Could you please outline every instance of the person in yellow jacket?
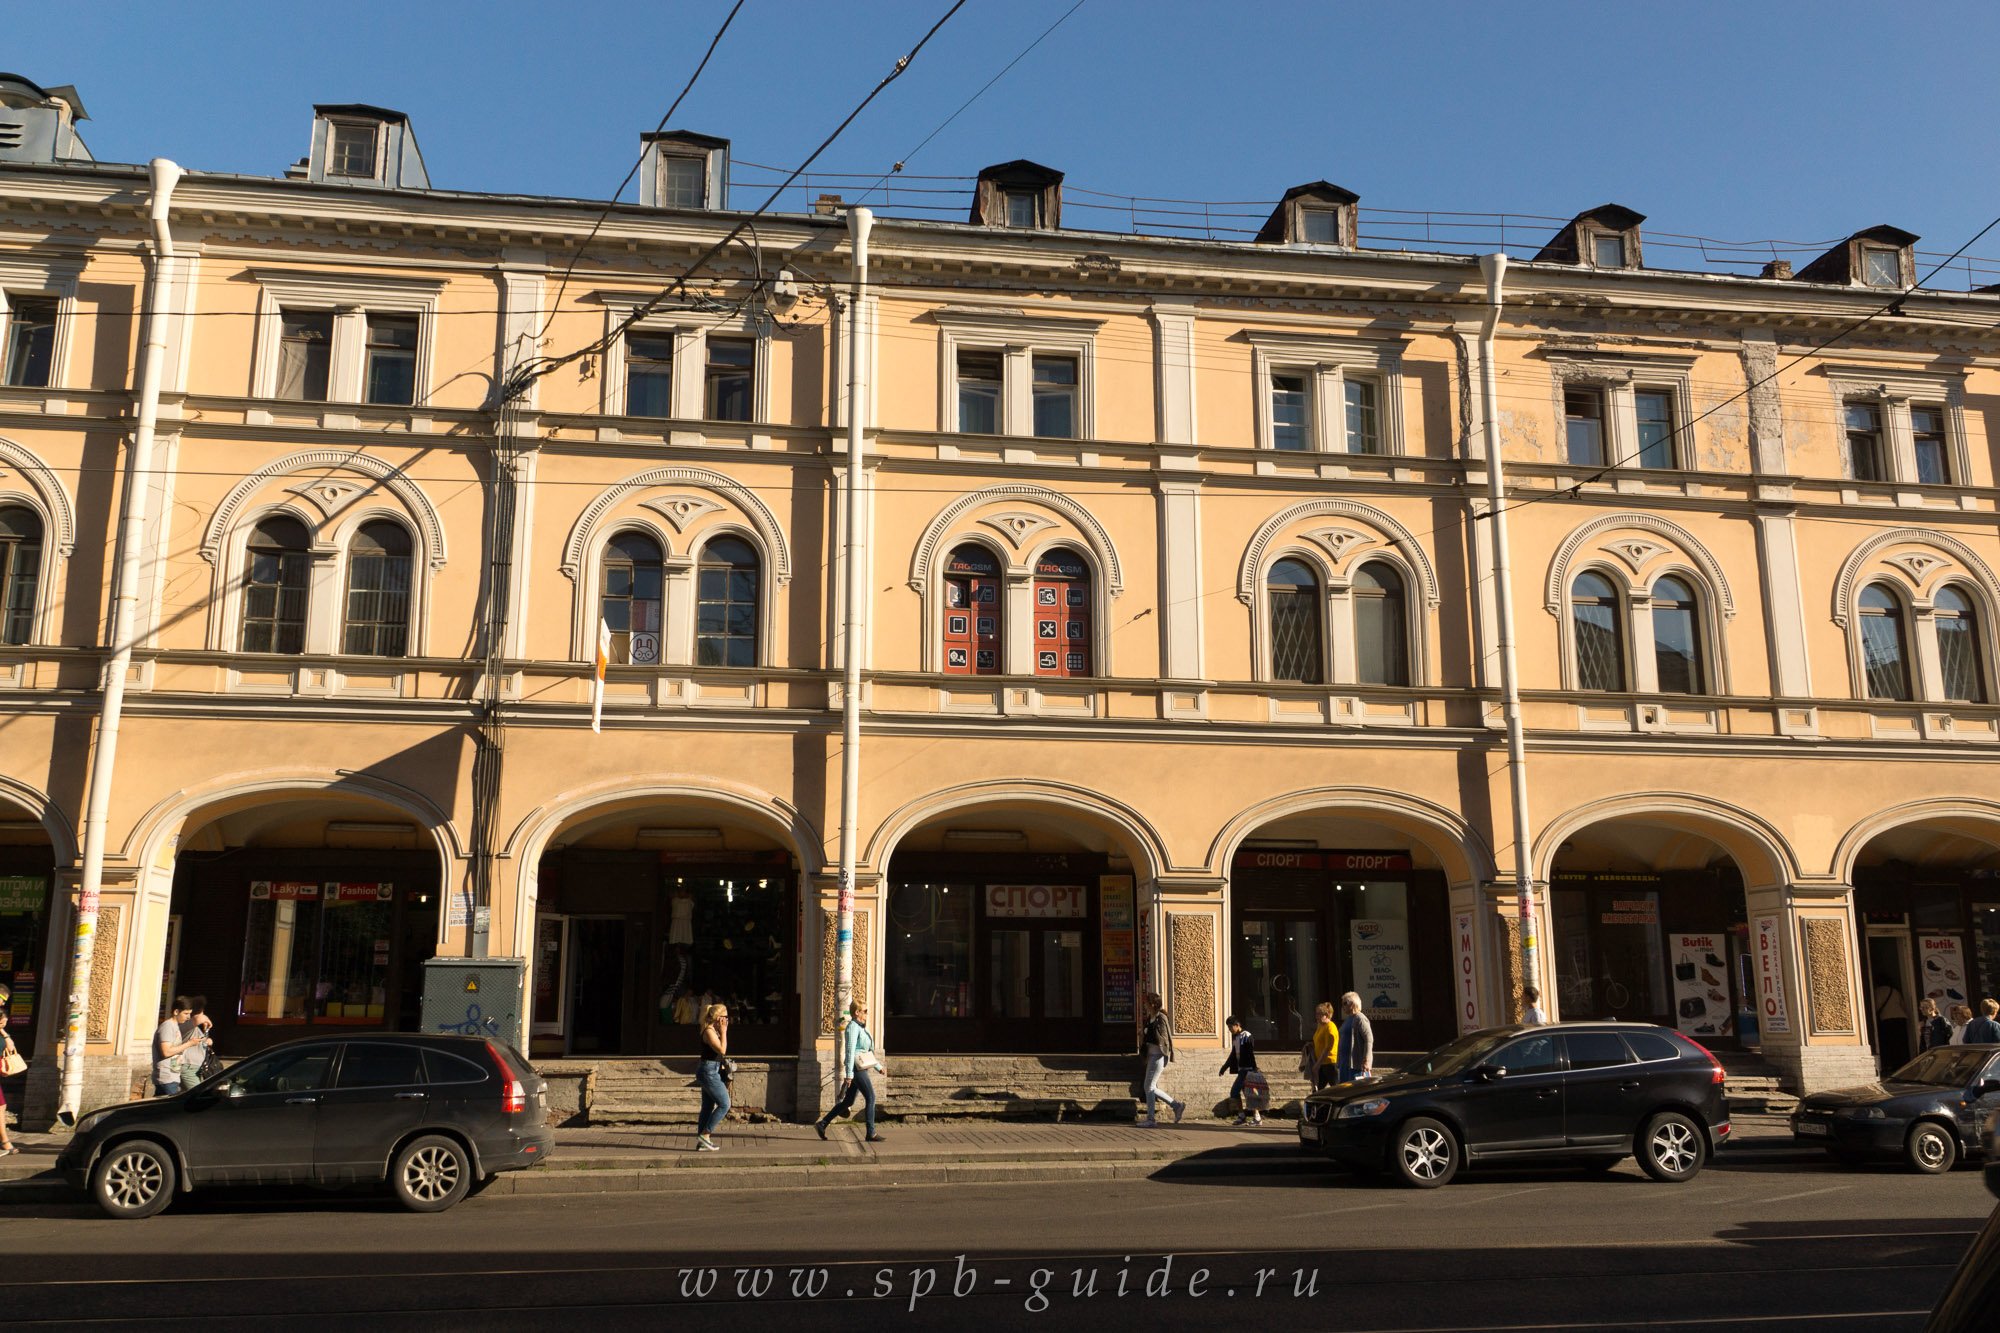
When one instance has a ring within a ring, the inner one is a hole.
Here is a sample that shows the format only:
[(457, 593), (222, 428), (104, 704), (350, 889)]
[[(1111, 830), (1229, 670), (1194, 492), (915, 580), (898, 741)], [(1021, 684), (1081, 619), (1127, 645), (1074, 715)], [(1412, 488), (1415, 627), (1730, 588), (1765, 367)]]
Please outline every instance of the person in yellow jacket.
[(1316, 1021), (1312, 1039), (1315, 1062), (1314, 1085), (1316, 1089), (1328, 1087), (1337, 1081), (1339, 1038), (1331, 1003), (1322, 1002), (1317, 1005), (1315, 1013)]

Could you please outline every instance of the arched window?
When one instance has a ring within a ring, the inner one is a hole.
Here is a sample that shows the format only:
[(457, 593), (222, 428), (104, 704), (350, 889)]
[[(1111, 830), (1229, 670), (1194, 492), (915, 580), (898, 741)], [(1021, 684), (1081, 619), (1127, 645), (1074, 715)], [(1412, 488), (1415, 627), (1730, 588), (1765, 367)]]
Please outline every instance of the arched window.
[(1319, 580), (1309, 566), (1299, 560), (1285, 559), (1274, 564), (1267, 577), (1270, 621), (1272, 678), (1276, 680), (1318, 684), (1325, 682), (1322, 603)]
[(657, 542), (642, 532), (627, 530), (613, 534), (603, 554), (600, 604), (602, 619), (611, 632), (610, 662), (648, 665), (660, 663), (663, 580), (663, 554)]
[(1621, 692), (1627, 688), (1624, 642), (1620, 626), (1620, 601), (1612, 584), (1600, 574), (1587, 571), (1577, 577), (1572, 586), (1572, 610), (1579, 689)]
[(381, 521), (364, 524), (350, 542), (342, 644), (344, 653), (383, 657), (401, 657), (408, 653), (412, 544), (408, 532), (398, 523)]
[(39, 515), (24, 506), (0, 507), (0, 643), (14, 645), (27, 644), (32, 636), (41, 560), (43, 526)]
[(1406, 685), (1410, 683), (1408, 634), (1404, 580), (1392, 566), (1378, 560), (1361, 565), (1353, 577), (1352, 590), (1357, 675), (1361, 684)]
[(697, 573), (696, 665), (706, 666), (754, 667), (758, 660), (759, 561), (757, 553), (746, 541), (725, 535), (710, 541), (702, 550)]
[(1934, 617), (1944, 698), (1955, 701), (1984, 702), (1986, 697), (1985, 679), (1979, 641), (1980, 627), (1976, 610), (1971, 598), (1958, 588), (1947, 586), (1938, 591), (1934, 599)]
[(1090, 566), (1077, 551), (1055, 547), (1037, 558), (1034, 575), (1035, 674), (1046, 676), (1086, 677), (1092, 673), (1091, 589)]
[(947, 674), (997, 674), (1003, 670), (1003, 621), (1000, 565), (991, 552), (981, 544), (967, 543), (954, 548), (947, 557), (943, 574), (944, 622), (943, 631), (944, 669)]
[(1693, 591), (1684, 580), (1673, 577), (1662, 577), (1651, 589), (1653, 646), (1658, 689), (1663, 693), (1696, 694), (1705, 693), (1705, 685), (1698, 602)]
[(310, 540), (305, 524), (290, 516), (274, 515), (261, 520), (251, 531), (246, 547), (241, 644), (242, 652), (297, 654), (303, 653), (311, 571)]
[(1891, 589), (1879, 583), (1865, 587), (1859, 600), (1861, 645), (1867, 696), (1874, 699), (1909, 700), (1913, 698), (1908, 649), (1908, 636), (1903, 603)]

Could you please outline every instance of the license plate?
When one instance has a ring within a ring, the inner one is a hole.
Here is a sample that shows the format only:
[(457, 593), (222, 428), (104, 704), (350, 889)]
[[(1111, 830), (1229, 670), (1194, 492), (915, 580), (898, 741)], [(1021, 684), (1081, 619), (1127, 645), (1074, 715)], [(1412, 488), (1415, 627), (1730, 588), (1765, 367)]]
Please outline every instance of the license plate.
[(1805, 1121), (1801, 1121), (1794, 1124), (1795, 1134), (1807, 1136), (1831, 1136), (1831, 1127), (1825, 1124)]
[(1311, 1123), (1301, 1122), (1298, 1128), (1299, 1136), (1302, 1142), (1317, 1143), (1320, 1139), (1320, 1126)]

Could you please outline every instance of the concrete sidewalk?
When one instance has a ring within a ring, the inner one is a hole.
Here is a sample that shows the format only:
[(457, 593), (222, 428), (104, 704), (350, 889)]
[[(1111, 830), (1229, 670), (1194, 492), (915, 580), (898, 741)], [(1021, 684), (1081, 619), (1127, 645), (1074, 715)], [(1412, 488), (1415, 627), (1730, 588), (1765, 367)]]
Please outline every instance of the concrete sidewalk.
[[(1178, 1174), (1256, 1175), (1322, 1169), (1319, 1157), (1300, 1148), (1294, 1120), (1267, 1120), (1262, 1127), (1235, 1127), (1216, 1120), (1191, 1120), (1178, 1126), (1086, 1125), (1025, 1122), (884, 1122), (881, 1142), (865, 1143), (859, 1123), (842, 1122), (822, 1141), (811, 1125), (727, 1122), (716, 1134), (721, 1152), (696, 1153), (692, 1134), (641, 1127), (558, 1129), (555, 1152), (546, 1166), (500, 1176), (487, 1189), (493, 1194), (557, 1194), (749, 1188), (1141, 1178), (1169, 1169)], [(0, 1203), (76, 1199), (49, 1171), (64, 1141), (59, 1135), (15, 1133), (23, 1152), (0, 1160)], [(1727, 1152), (1794, 1148), (1788, 1130), (1762, 1123), (1740, 1125)]]

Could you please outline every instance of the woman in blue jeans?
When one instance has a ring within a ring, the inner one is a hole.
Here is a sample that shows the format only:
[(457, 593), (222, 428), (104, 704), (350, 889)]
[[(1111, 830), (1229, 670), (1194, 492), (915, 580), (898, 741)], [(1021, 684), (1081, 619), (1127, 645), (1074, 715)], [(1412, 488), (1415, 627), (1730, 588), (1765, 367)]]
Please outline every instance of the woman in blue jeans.
[(841, 1053), (837, 1073), (842, 1084), (842, 1091), (836, 1103), (816, 1123), (815, 1127), (820, 1137), (825, 1140), (831, 1120), (849, 1115), (857, 1094), (865, 1100), (864, 1118), (867, 1142), (881, 1142), (885, 1136), (876, 1133), (877, 1098), (870, 1072), (881, 1065), (874, 1051), (874, 1041), (866, 1026), (866, 1005), (857, 999), (850, 1004), (848, 1021), (843, 1030), (840, 1046)]
[(700, 1029), (702, 1048), (696, 1076), (703, 1093), (695, 1151), (719, 1151), (719, 1147), (710, 1136), (726, 1115), (731, 1105), (724, 1077), (724, 1067), (727, 1056), (728, 1011), (725, 1005), (717, 1003), (709, 1006), (702, 1015)]

